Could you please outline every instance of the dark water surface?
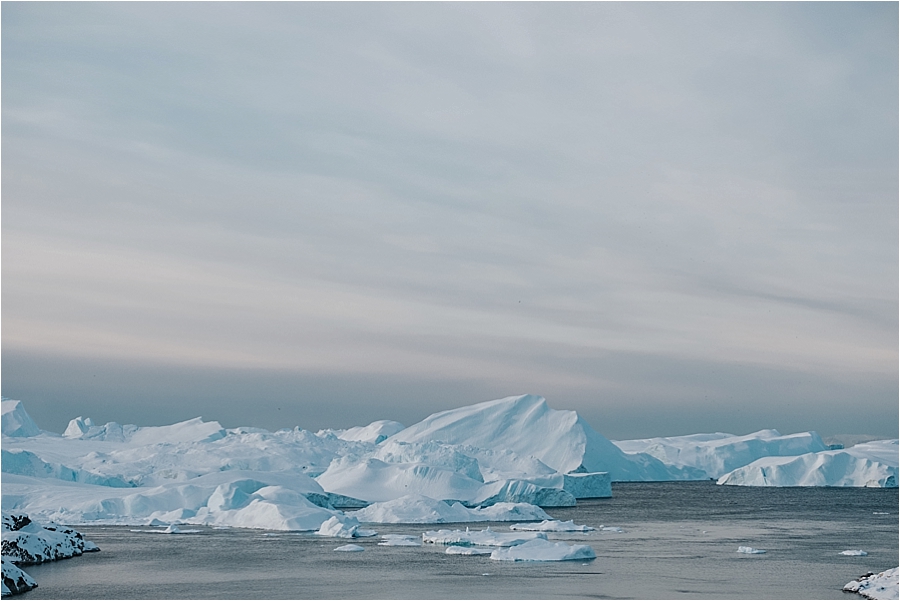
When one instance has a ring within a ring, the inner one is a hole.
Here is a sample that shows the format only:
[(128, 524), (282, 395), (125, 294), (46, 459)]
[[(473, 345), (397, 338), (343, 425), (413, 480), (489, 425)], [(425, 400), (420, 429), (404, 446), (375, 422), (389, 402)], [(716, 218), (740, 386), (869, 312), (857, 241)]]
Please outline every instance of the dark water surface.
[[(299, 534), (234, 529), (221, 531), (197, 526), (201, 533), (176, 535), (131, 532), (129, 527), (79, 527), (82, 532), (101, 547), (102, 552), (25, 569), (38, 580), (39, 587), (19, 599), (182, 599), (383, 598), (522, 599), (526, 598), (753, 599), (859, 599), (840, 590), (844, 584), (860, 575), (898, 566), (898, 489), (720, 487), (711, 482), (680, 483), (633, 483), (613, 485), (613, 499), (581, 501), (577, 508), (547, 510), (553, 517), (582, 524), (622, 527), (625, 533), (551, 534), (549, 538), (592, 545), (597, 560), (544, 563), (498, 562), (487, 557), (446, 556), (443, 546), (378, 547), (379, 538), (352, 540), (366, 549), (363, 553), (334, 553), (333, 549), (350, 541)], [(448, 526), (378, 525), (379, 534), (415, 534)], [(739, 545), (768, 550), (766, 554), (746, 555), (735, 553)], [(848, 548), (868, 551), (866, 558), (839, 555)], [(494, 530), (507, 531), (509, 524), (490, 524)]]

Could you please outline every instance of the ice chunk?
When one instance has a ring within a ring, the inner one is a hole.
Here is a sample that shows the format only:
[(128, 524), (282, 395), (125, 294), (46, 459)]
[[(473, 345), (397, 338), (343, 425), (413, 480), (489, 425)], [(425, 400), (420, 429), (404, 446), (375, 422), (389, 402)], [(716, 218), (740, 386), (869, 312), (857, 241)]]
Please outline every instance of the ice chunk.
[(558, 532), (588, 532), (596, 529), (585, 525), (575, 525), (573, 519), (565, 522), (557, 520), (545, 520), (536, 524), (515, 524), (510, 526), (510, 530), (527, 531)]
[(861, 550), (844, 550), (839, 554), (846, 556), (866, 556), (869, 554), (865, 551)]
[(856, 593), (865, 598), (882, 600), (897, 599), (900, 594), (900, 590), (898, 574), (900, 574), (900, 567), (883, 571), (877, 574), (870, 573), (846, 584), (843, 588), (844, 591)]
[(756, 549), (752, 547), (748, 546), (740, 546), (737, 550), (738, 553), (749, 554), (763, 554), (767, 551), (760, 549)]
[(490, 555), (493, 551), (493, 549), (487, 548), (458, 546), (457, 545), (446, 547), (445, 554), (456, 555), (465, 555), (469, 556), (474, 555)]
[(361, 552), (365, 550), (363, 547), (355, 544), (347, 544), (338, 547), (333, 550), (336, 552)]
[(342, 516), (335, 515), (322, 523), (316, 535), (344, 538), (366, 537), (375, 536), (377, 532), (359, 529), (359, 521), (352, 517)]
[(562, 542), (553, 542), (543, 539), (537, 539), (509, 548), (497, 549), (492, 552), (490, 556), (492, 560), (509, 561), (559, 561), (593, 559), (597, 557), (589, 545), (572, 545)]
[(418, 537), (407, 535), (402, 535), (388, 534), (381, 537), (382, 541), (378, 543), (378, 546), (406, 546), (417, 547), (422, 546), (422, 544)]
[(547, 539), (546, 534), (539, 532), (516, 534), (518, 533), (499, 533), (487, 528), (485, 530), (477, 531), (446, 530), (428, 531), (423, 534), (423, 541), (436, 544), (464, 546), (483, 546), (506, 547), (519, 545), (537, 539)]
[(0, 403), (0, 427), (3, 435), (13, 437), (30, 437), (39, 435), (41, 431), (26, 411), (21, 401), (17, 400), (3, 400)]

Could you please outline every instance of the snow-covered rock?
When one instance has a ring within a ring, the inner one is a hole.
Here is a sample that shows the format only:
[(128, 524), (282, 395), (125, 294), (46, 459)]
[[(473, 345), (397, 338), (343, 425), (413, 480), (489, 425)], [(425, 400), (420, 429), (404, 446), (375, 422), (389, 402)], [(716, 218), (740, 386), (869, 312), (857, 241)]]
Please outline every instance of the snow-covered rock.
[(15, 565), (12, 561), (2, 558), (2, 592), (0, 592), (4, 597), (25, 592), (38, 586), (36, 582), (32, 577)]
[(823, 451), (815, 453), (809, 453), (795, 457), (764, 457), (720, 477), (717, 484), (751, 486), (825, 486), (898, 487), (898, 441), (894, 439), (864, 443), (847, 449)]
[(470, 406), (437, 413), (391, 437), (388, 441), (415, 442), (437, 441), (457, 445), (465, 445), (494, 450), (508, 450), (518, 455), (533, 457), (561, 473), (582, 472), (608, 472), (613, 481), (668, 480), (685, 477), (685, 470), (669, 469), (656, 458), (642, 454), (627, 454), (594, 430), (575, 412), (552, 410), (542, 396), (524, 395), (485, 402)]
[(587, 532), (594, 531), (595, 528), (584, 525), (576, 525), (573, 520), (566, 521), (552, 520), (545, 520), (539, 523), (523, 524), (515, 524), (510, 526), (510, 530), (527, 531), (556, 532)]
[(507, 548), (495, 549), (490, 556), (491, 560), (507, 561), (558, 561), (596, 559), (595, 553), (589, 545), (572, 545), (562, 542), (553, 542), (542, 539), (536, 539), (525, 543)]
[(718, 433), (619, 441), (612, 442), (626, 453), (645, 453), (658, 459), (666, 465), (702, 470), (707, 478), (716, 478), (763, 457), (782, 456), (795, 456), (828, 449), (816, 432), (805, 432), (783, 436), (776, 430), (763, 430), (742, 436), (723, 433)]
[(880, 600), (898, 599), (898, 595), (900, 595), (900, 567), (883, 571), (877, 574), (870, 573), (846, 584), (843, 588), (844, 591), (855, 593), (867, 599)]
[(8, 400), (4, 399), (0, 404), (0, 426), (2, 426), (2, 435), (13, 437), (30, 437), (39, 435), (41, 431), (25, 410), (24, 406), (20, 400)]

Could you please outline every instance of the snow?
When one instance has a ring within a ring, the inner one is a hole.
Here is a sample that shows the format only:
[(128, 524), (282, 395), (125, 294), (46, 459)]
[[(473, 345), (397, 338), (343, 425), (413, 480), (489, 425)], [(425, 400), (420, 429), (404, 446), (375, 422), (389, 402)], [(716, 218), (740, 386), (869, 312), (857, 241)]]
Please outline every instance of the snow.
[(780, 456), (793, 456), (828, 450), (817, 432), (805, 432), (783, 436), (776, 430), (762, 430), (757, 432), (741, 436), (726, 433), (698, 434), (684, 436), (618, 441), (613, 441), (616, 446), (628, 453), (646, 453), (671, 466), (702, 470), (705, 478), (716, 478), (763, 457)]
[(421, 539), (425, 542), (445, 545), (468, 546), (509, 547), (523, 544), (536, 539), (547, 539), (546, 534), (540, 532), (517, 534), (519, 533), (501, 533), (493, 531), (489, 527), (481, 531), (459, 530), (450, 530), (426, 531)]
[(866, 556), (869, 554), (865, 551), (861, 550), (844, 550), (839, 554), (846, 556)]
[(543, 539), (538, 539), (508, 548), (495, 549), (490, 556), (491, 560), (507, 561), (560, 561), (594, 559), (597, 555), (589, 545), (572, 545), (562, 542), (553, 542)]
[(12, 561), (2, 558), (2, 588), (0, 594), (4, 596), (23, 593), (38, 586), (36, 582), (32, 577), (15, 565)]
[(898, 586), (898, 573), (900, 573), (900, 567), (894, 568), (875, 574), (870, 573), (846, 584), (843, 588), (844, 591), (856, 593), (865, 598), (872, 599), (896, 599), (900, 598), (900, 586)]
[(0, 424), (2, 424), (2, 435), (12, 437), (30, 437), (39, 435), (41, 431), (25, 410), (21, 401), (17, 400), (8, 400), (4, 399), (0, 404)]
[(363, 547), (355, 544), (347, 544), (338, 547), (333, 550), (336, 552), (361, 552), (365, 550)]
[(848, 449), (832, 450), (809, 453), (795, 457), (764, 457), (731, 472), (718, 479), (718, 484), (750, 486), (845, 486), (894, 488), (898, 486), (898, 441), (894, 439), (860, 444)]
[(565, 521), (552, 520), (545, 520), (536, 524), (515, 524), (510, 526), (510, 530), (527, 531), (556, 532), (585, 532), (594, 531), (595, 528), (584, 525), (575, 525), (573, 520)]
[(737, 550), (738, 553), (747, 554), (763, 554), (767, 551), (760, 549), (756, 549), (752, 547), (748, 546), (739, 546)]

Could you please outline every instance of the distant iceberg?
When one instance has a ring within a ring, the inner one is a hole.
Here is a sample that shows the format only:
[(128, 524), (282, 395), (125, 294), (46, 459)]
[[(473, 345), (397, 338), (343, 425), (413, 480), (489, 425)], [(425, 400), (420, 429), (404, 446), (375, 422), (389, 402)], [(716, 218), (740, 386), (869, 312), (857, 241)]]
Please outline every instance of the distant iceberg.
[(764, 457), (722, 476), (717, 482), (722, 485), (761, 486), (842, 486), (894, 488), (898, 486), (898, 439), (858, 444), (848, 449), (828, 450), (791, 457)]

